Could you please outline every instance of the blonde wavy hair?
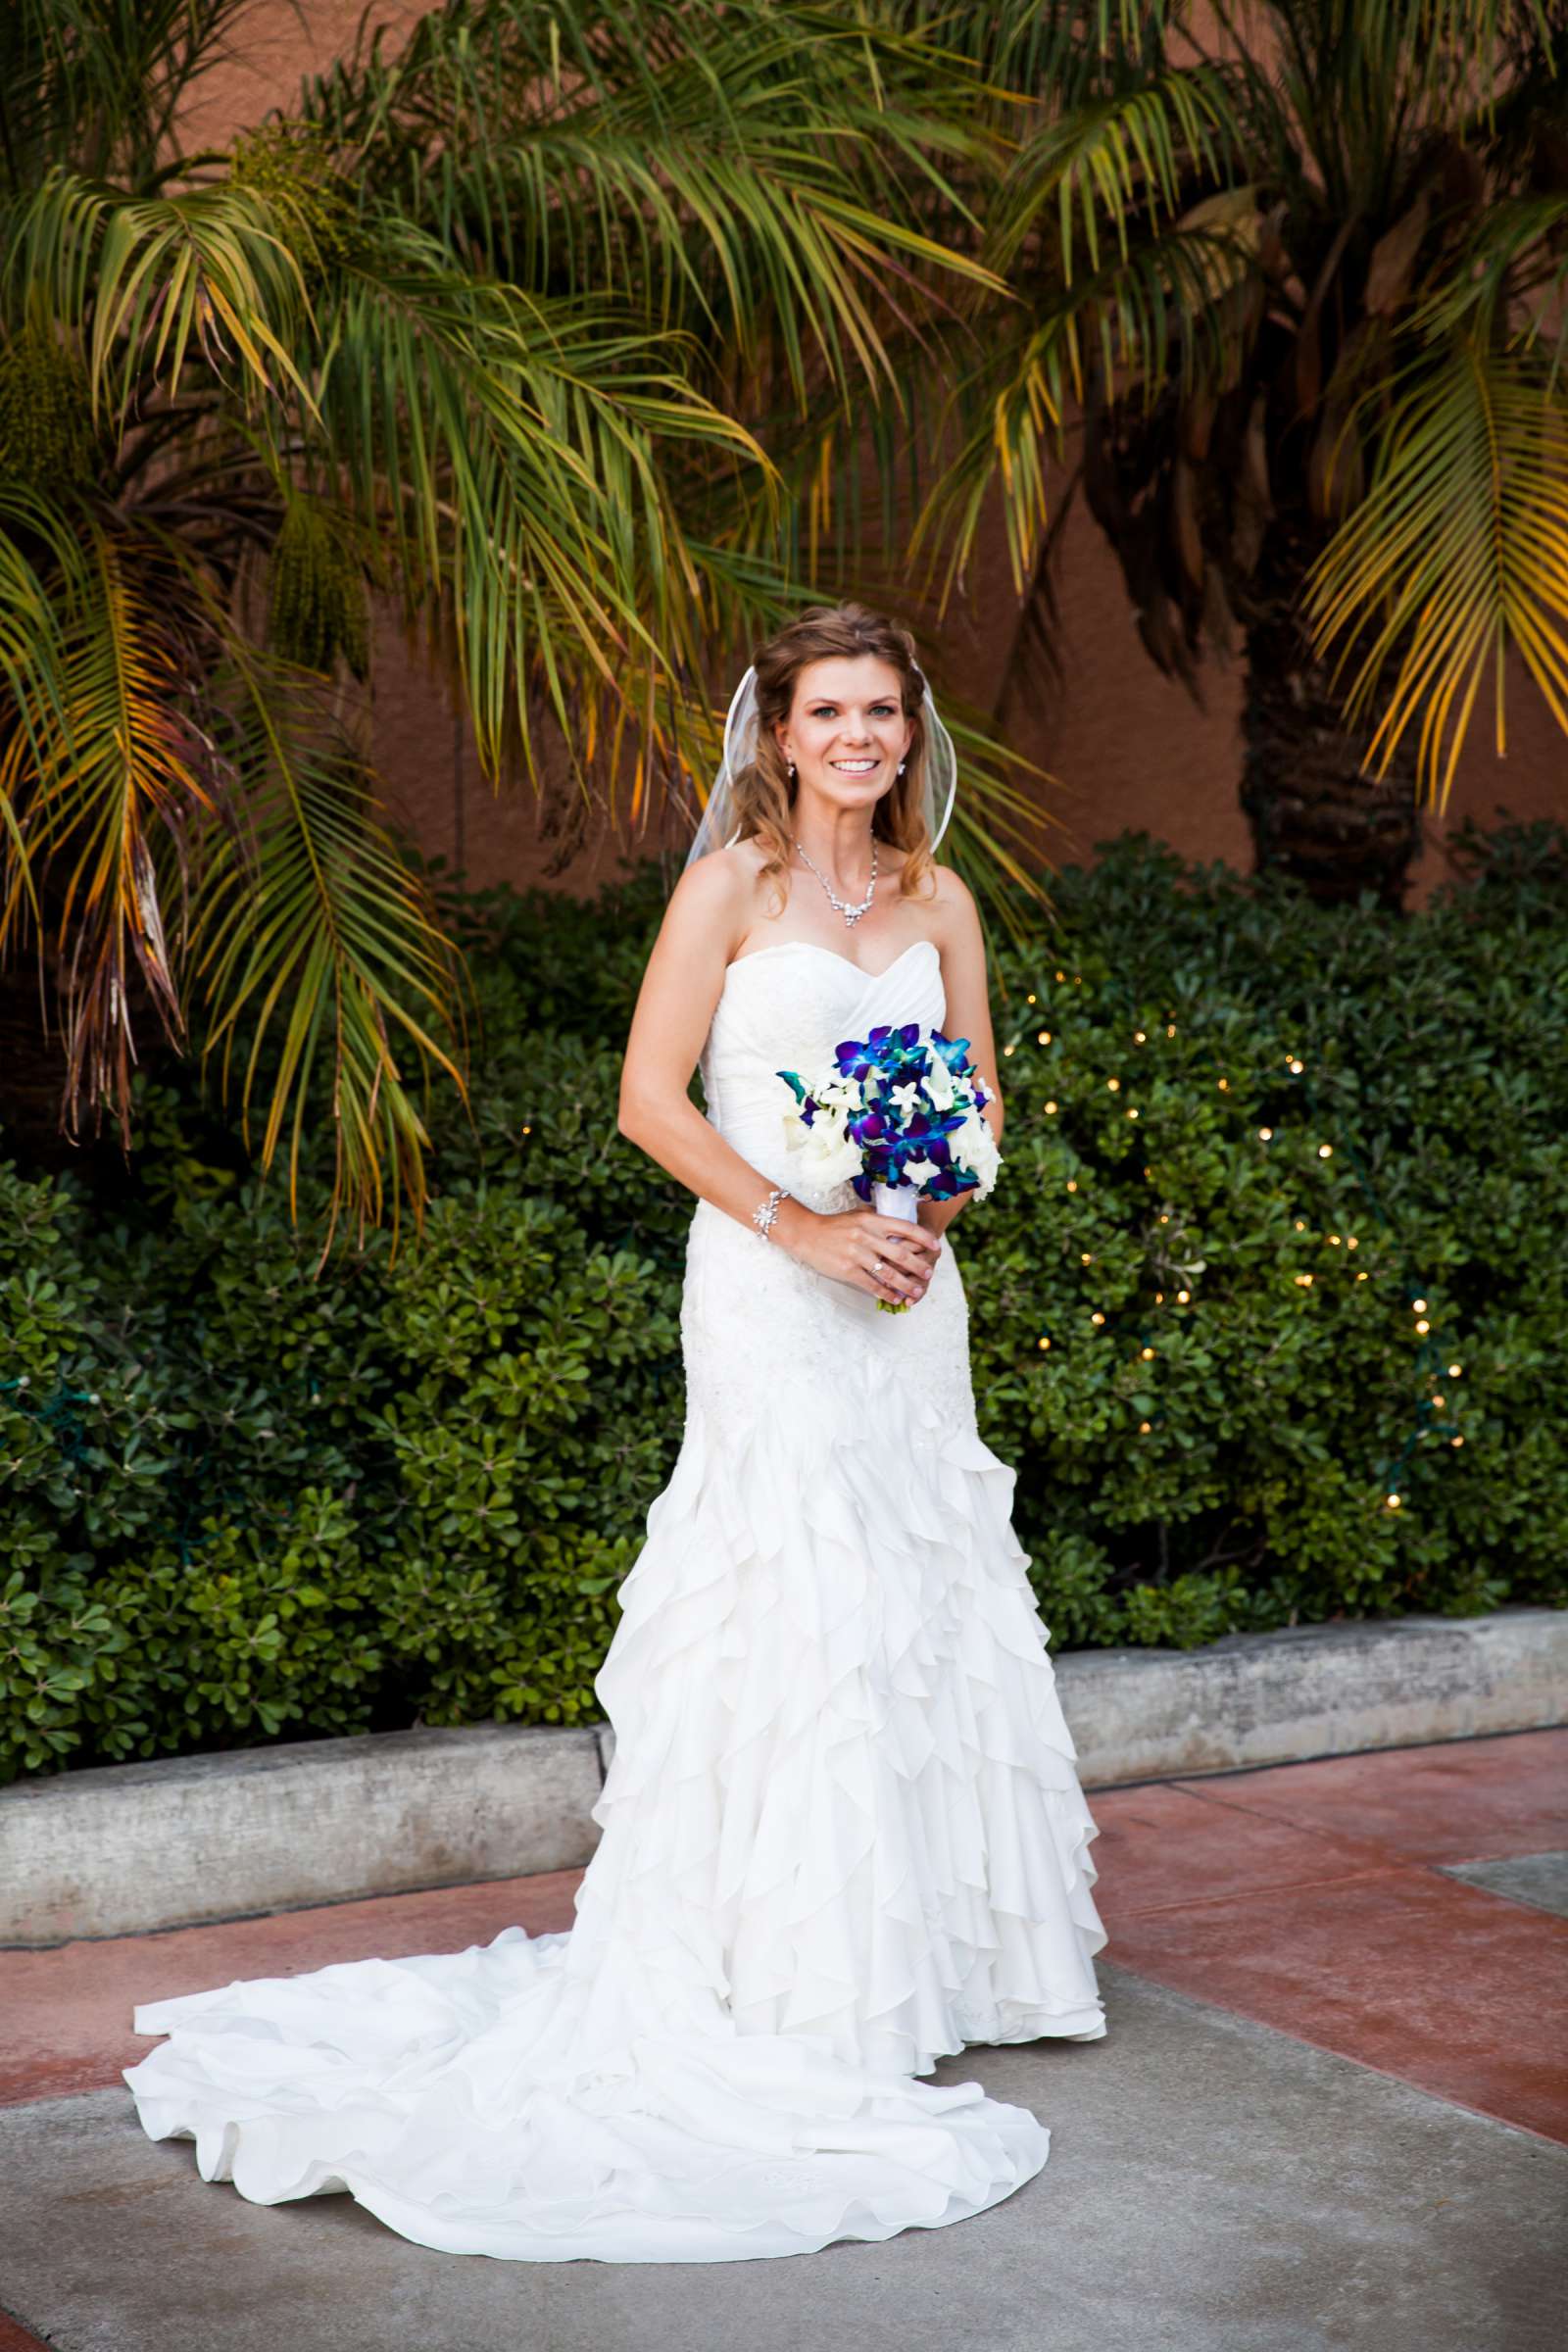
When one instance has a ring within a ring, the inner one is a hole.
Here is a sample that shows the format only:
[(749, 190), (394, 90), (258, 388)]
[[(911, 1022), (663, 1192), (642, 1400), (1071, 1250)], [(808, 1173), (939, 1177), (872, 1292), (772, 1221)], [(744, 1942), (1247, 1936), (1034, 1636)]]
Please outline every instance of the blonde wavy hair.
[(760, 875), (780, 882), (779, 911), (787, 899), (781, 881), (790, 861), (795, 789), (773, 727), (789, 718), (799, 673), (808, 664), (825, 659), (870, 655), (884, 661), (899, 675), (903, 715), (914, 725), (903, 773), (873, 807), (873, 837), (905, 853), (898, 895), (912, 896), (933, 873), (934, 849), (923, 811), (923, 778), (927, 751), (922, 710), (925, 683), (908, 630), (857, 602), (808, 608), (764, 645), (756, 657), (757, 759), (734, 778), (734, 808), (740, 838), (756, 840), (765, 853)]

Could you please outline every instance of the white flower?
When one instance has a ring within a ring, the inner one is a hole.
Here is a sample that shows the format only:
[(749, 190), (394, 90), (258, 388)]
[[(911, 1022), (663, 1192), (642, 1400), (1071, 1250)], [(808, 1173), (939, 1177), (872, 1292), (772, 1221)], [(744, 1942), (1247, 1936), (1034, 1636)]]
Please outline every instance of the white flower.
[(921, 1189), (940, 1173), (938, 1163), (925, 1158), (908, 1158), (904, 1163), (905, 1173), (909, 1183), (917, 1190)]
[(925, 1086), (930, 1101), (938, 1111), (946, 1111), (953, 1104), (955, 1097), (955, 1082), (951, 1071), (939, 1053), (933, 1047), (928, 1054), (928, 1064)]
[(906, 1122), (914, 1117), (921, 1090), (919, 1081), (910, 1081), (906, 1084), (894, 1086), (889, 1091), (891, 1101), (898, 1105), (902, 1118)]
[(976, 1191), (981, 1198), (993, 1190), (1001, 1156), (992, 1129), (979, 1113), (971, 1110), (960, 1127), (948, 1136), (949, 1147), (955, 1160), (977, 1179)]
[(859, 1174), (862, 1164), (862, 1155), (859, 1146), (841, 1132), (836, 1132), (822, 1123), (806, 1132), (800, 1151), (804, 1181), (826, 1189), (848, 1181)]

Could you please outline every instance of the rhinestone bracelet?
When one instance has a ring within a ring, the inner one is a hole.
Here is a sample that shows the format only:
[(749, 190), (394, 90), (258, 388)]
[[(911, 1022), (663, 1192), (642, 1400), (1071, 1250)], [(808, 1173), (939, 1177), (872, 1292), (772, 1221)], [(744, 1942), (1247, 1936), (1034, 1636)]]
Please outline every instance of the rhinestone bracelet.
[(767, 1239), (776, 1216), (779, 1202), (782, 1199), (791, 1197), (783, 1187), (774, 1186), (770, 1192), (766, 1200), (757, 1205), (751, 1212), (752, 1220), (763, 1237)]

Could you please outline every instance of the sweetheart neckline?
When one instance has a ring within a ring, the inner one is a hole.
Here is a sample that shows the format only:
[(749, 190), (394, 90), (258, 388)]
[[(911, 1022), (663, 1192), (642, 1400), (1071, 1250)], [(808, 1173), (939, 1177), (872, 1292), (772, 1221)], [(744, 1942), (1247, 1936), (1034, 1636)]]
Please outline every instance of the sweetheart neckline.
[(725, 985), (730, 974), (741, 964), (769, 955), (803, 948), (825, 956), (858, 973), (868, 982), (886, 977), (916, 948), (930, 948), (940, 956), (940, 951), (933, 940), (921, 939), (912, 942), (880, 970), (871, 972), (852, 958), (835, 950), (808, 940), (792, 940), (773, 943), (731, 959), (725, 968)]

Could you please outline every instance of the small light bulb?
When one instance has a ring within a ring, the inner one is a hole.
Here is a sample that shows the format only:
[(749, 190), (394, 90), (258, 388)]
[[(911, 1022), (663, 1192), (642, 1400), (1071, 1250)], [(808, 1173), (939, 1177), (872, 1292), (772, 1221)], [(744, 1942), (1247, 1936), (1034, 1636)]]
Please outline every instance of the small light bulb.
[(1135, 1106), (1128, 1106), (1126, 1113), (1127, 1118), (1136, 1120), (1139, 1116), (1139, 1109)]
[(1141, 1434), (1149, 1434), (1151, 1430), (1152, 1426), (1150, 1422), (1146, 1420), (1140, 1423), (1140, 1430)]
[(1143, 1360), (1152, 1360), (1155, 1352), (1152, 1347), (1145, 1347), (1141, 1351)]
[(1321, 1144), (1318, 1148), (1318, 1155), (1324, 1159), (1333, 1155), (1333, 1146), (1326, 1144)]
[(1053, 1115), (1056, 1113), (1058, 1106), (1056, 1102), (1053, 1100), (1047, 1102), (1044, 1106), (1046, 1114)]
[(1397, 1493), (1388, 1494), (1387, 1500), (1390, 1508), (1396, 1508), (1400, 1506), (1401, 1498)]
[(1070, 1193), (1075, 1193), (1078, 1188), (1077, 1180), (1067, 1180), (1065, 1189)]
[(1086, 1251), (1081, 1253), (1081, 1262), (1086, 1265), (1093, 1262), (1092, 1254)]
[(1258, 1130), (1258, 1139), (1266, 1142), (1272, 1139), (1273, 1131), (1270, 1127), (1265, 1126)]
[(1456, 1379), (1462, 1376), (1462, 1367), (1457, 1363), (1450, 1363), (1447, 1368), (1448, 1377)]
[(1040, 1349), (1049, 1349), (1052, 1345), (1050, 1337), (1042, 1336), (1037, 1343)]
[(1139, 1044), (1146, 1042), (1146, 1033), (1141, 1030), (1134, 1032), (1135, 1042)]
[(1450, 1445), (1456, 1447), (1463, 1445), (1465, 1439), (1460, 1435), (1455, 1435), (1450, 1441)]
[(1419, 1316), (1427, 1311), (1427, 1300), (1423, 1298), (1412, 1300), (1412, 1311)]
[(1102, 1325), (1105, 1319), (1102, 1312), (1097, 1311), (1092, 1314), (1091, 1319), (1092, 1323), (1098, 1326)]
[(1430, 1322), (1423, 1317), (1416, 1322), (1415, 1329), (1418, 1334), (1425, 1335), (1430, 1331)]
[(1120, 1082), (1119, 1078), (1113, 1077), (1106, 1081), (1108, 1091), (1119, 1091), (1120, 1086)]
[(1178, 1303), (1186, 1303), (1190, 1301), (1191, 1294), (1186, 1290), (1182, 1290), (1177, 1293)]
[(1032, 993), (1027, 996), (1026, 1002), (1033, 1005), (1037, 1001), (1036, 996)]

